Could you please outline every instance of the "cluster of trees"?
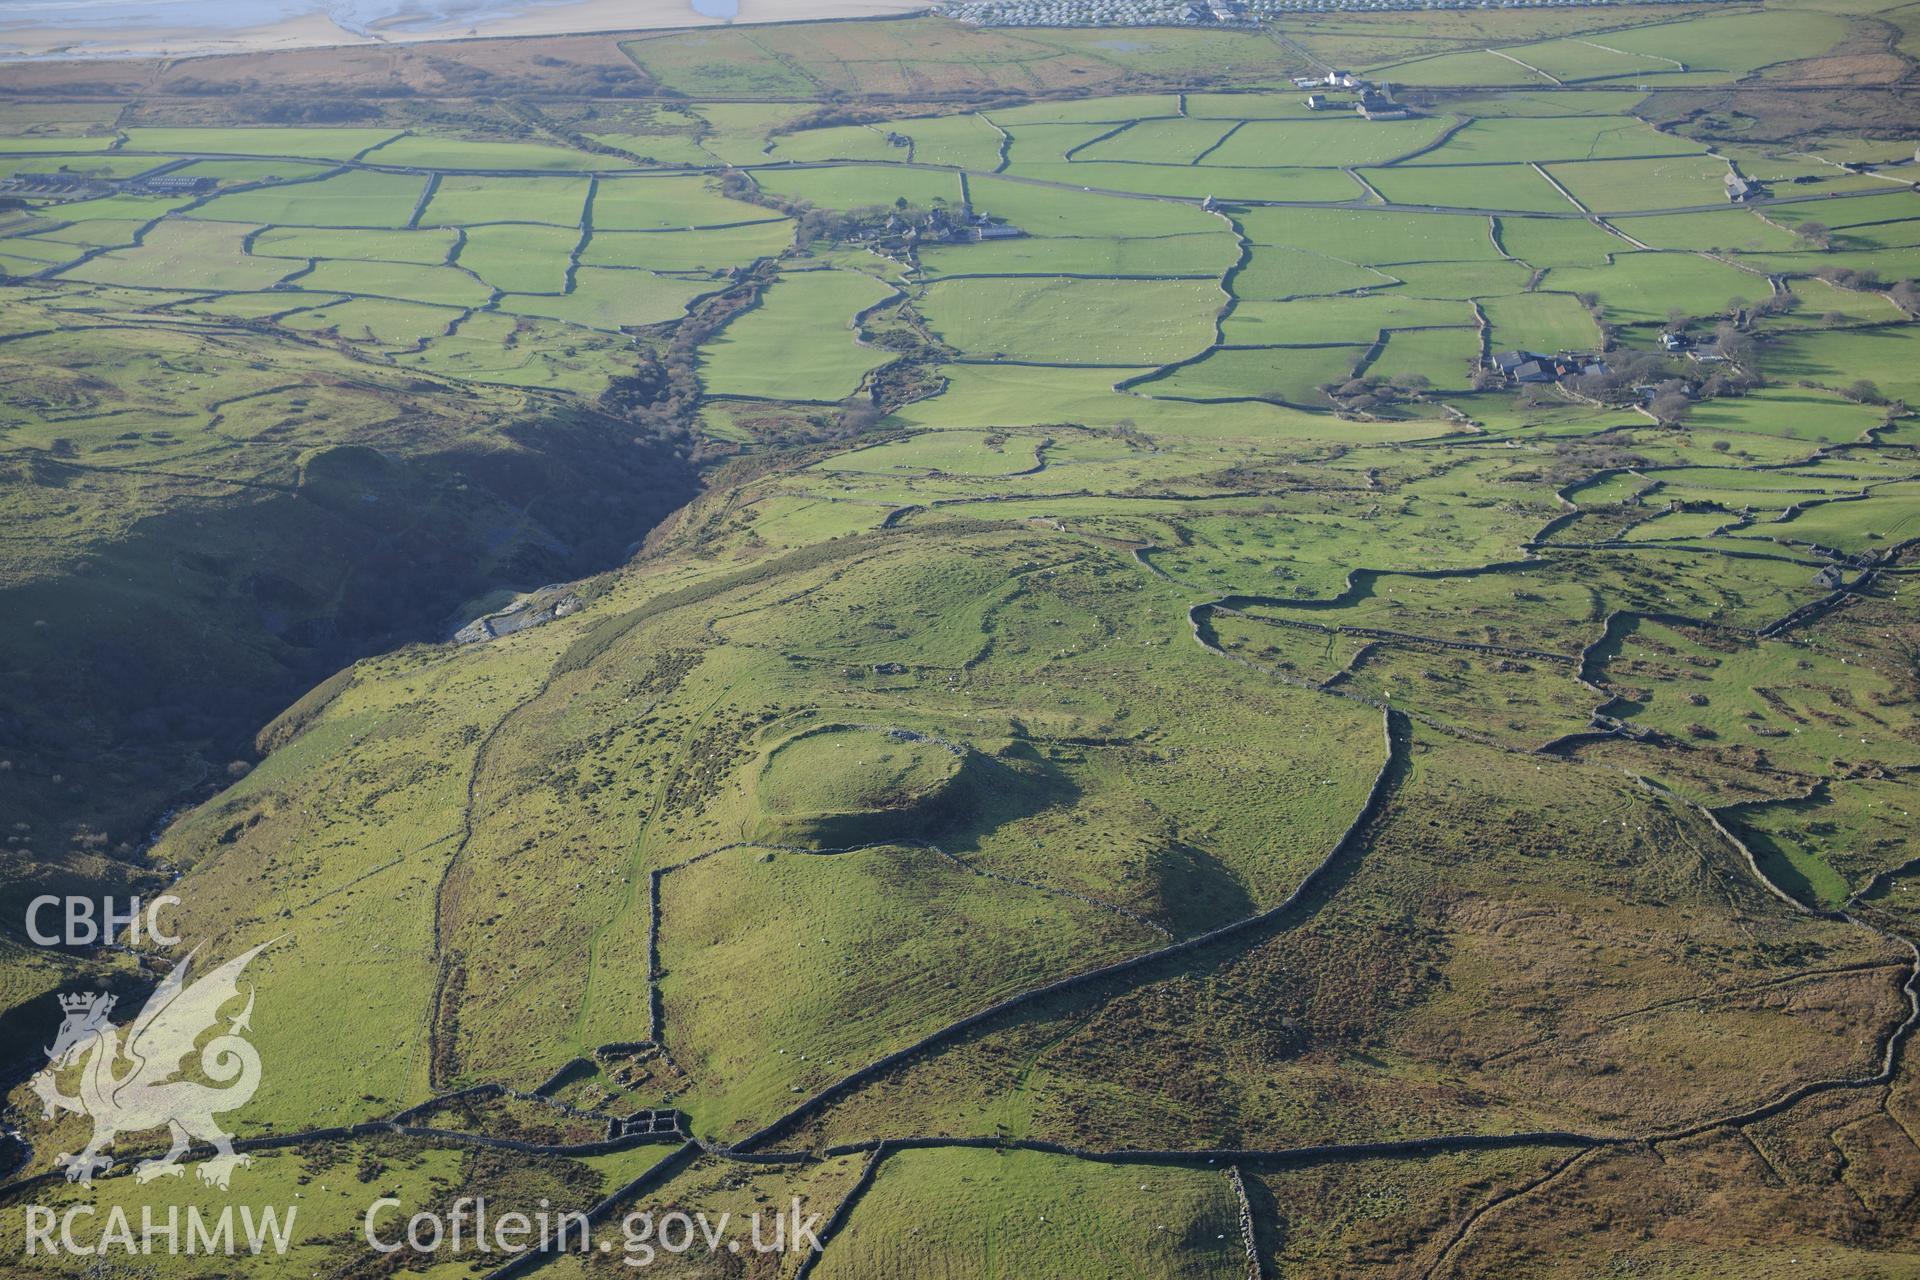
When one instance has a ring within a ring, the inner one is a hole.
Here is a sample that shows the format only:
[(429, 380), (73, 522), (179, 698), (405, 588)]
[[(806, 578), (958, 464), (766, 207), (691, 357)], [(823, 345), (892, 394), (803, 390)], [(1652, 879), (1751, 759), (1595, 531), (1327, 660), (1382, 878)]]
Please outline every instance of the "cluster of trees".
[[(1615, 352), (1608, 373), (1571, 380), (1574, 389), (1593, 398), (1607, 400), (1618, 396), (1622, 389), (1654, 387), (1647, 408), (1664, 424), (1678, 424), (1696, 401), (1744, 394), (1762, 381), (1754, 370), (1757, 342), (1749, 327), (1757, 320), (1791, 311), (1800, 303), (1796, 295), (1782, 293), (1751, 303), (1740, 297), (1728, 299), (1724, 318), (1714, 325), (1710, 341), (1694, 332), (1702, 322), (1678, 309), (1669, 314), (1668, 331), (1690, 335), (1725, 358), (1725, 362), (1703, 366), (1703, 377), (1689, 378), (1671, 376), (1672, 361), (1652, 352)], [(1841, 288), (1886, 293), (1909, 315), (1920, 315), (1920, 284), (1907, 280), (1886, 286), (1875, 272), (1833, 267), (1819, 273), (1820, 278)], [(1859, 378), (1838, 393), (1865, 406), (1890, 404), (1872, 381)], [(1845, 324), (1849, 317), (1836, 311), (1823, 318), (1831, 325)]]
[[(1882, 292), (1889, 294), (1898, 306), (1911, 315), (1920, 315), (1920, 285), (1910, 279), (1887, 284), (1875, 270), (1857, 270), (1841, 267), (1830, 267), (1817, 272), (1820, 278), (1839, 287), (1859, 291)], [(1796, 225), (1794, 232), (1800, 239), (1821, 250), (1831, 249), (1842, 236), (1821, 221), (1809, 220)]]
[[(1323, 384), (1319, 389), (1339, 407), (1356, 412), (1368, 412), (1387, 407), (1409, 400), (1421, 398), (1431, 385), (1430, 379), (1420, 373), (1404, 373), (1386, 377), (1365, 375), (1337, 383)], [(1285, 399), (1282, 392), (1270, 392), (1265, 398), (1277, 401)]]
[(804, 201), (792, 201), (762, 190), (740, 171), (729, 171), (721, 177), (721, 193), (731, 198), (759, 205), (796, 219), (795, 243), (802, 248), (816, 242), (850, 241), (874, 235), (882, 231), (889, 219), (896, 218), (908, 224), (920, 223), (933, 212), (944, 212), (950, 207), (946, 200), (936, 197), (931, 206), (910, 204), (905, 197), (899, 197), (890, 205), (872, 205), (843, 210), (824, 209)]
[(1716, 326), (1712, 342), (1728, 362), (1702, 367), (1703, 377), (1678, 376), (1673, 359), (1655, 352), (1619, 351), (1611, 354), (1606, 371), (1568, 379), (1572, 389), (1584, 396), (1607, 403), (1643, 403), (1661, 424), (1673, 425), (1685, 418), (1697, 400), (1743, 395), (1760, 382), (1751, 365), (1755, 347), (1754, 338), (1730, 320)]
[(1811, 245), (1823, 250), (1832, 247), (1834, 236), (1832, 230), (1827, 224), (1814, 220), (1807, 220), (1794, 227), (1794, 234)]
[(1691, 411), (1694, 400), (1692, 387), (1683, 379), (1669, 378), (1654, 385), (1653, 393), (1647, 405), (1648, 410), (1660, 425), (1667, 426), (1678, 425)]
[(1819, 278), (1837, 287), (1853, 291), (1883, 293), (1889, 296), (1907, 314), (1920, 314), (1920, 285), (1912, 280), (1902, 280), (1889, 284), (1884, 282), (1877, 271), (1833, 267), (1817, 272)]
[(600, 410), (636, 426), (635, 443), (669, 440), (688, 434), (699, 404), (700, 388), (697, 372), (697, 350), (733, 317), (754, 304), (765, 281), (765, 273), (750, 276), (742, 284), (707, 299), (675, 325), (663, 351), (643, 346), (638, 349), (633, 372), (612, 379), (595, 403)]
[(820, 128), (866, 124), (882, 118), (877, 112), (835, 103), (827, 103), (778, 125), (768, 131), (768, 137)]
[(1589, 477), (1601, 470), (1630, 468), (1647, 465), (1649, 458), (1632, 449), (1630, 439), (1612, 432), (1605, 432), (1594, 436), (1557, 441), (1553, 446), (1552, 461), (1544, 473), (1545, 479), (1557, 488), (1574, 480)]
[(322, 125), (376, 120), (382, 116), (382, 109), (370, 101), (329, 97), (271, 101), (258, 107), (257, 116), (263, 123), (303, 125), (315, 124)]
[(1857, 270), (1839, 267), (1828, 267), (1818, 272), (1817, 276), (1828, 283), (1843, 289), (1866, 292), (1878, 291), (1884, 287), (1877, 272), (1873, 270)]
[(612, 378), (598, 398), (598, 407), (617, 416), (636, 421), (649, 414), (671, 390), (671, 379), (664, 364), (654, 351), (643, 348), (636, 352), (637, 361), (633, 372)]

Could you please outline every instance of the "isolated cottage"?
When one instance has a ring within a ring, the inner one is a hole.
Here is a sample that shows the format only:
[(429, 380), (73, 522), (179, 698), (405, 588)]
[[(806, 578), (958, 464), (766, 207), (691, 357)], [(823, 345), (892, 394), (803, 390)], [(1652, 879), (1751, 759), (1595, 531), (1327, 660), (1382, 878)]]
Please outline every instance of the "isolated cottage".
[(166, 194), (189, 193), (201, 193), (213, 190), (217, 182), (213, 177), (174, 175), (163, 175), (147, 178), (137, 185), (150, 192)]
[(1592, 376), (1604, 374), (1609, 370), (1604, 362), (1582, 355), (1570, 353), (1563, 353), (1550, 361), (1542, 361), (1556, 377), (1570, 377), (1579, 375)]
[(51, 173), (15, 173), (5, 181), (4, 186), (6, 190), (54, 193), (77, 191), (94, 185), (97, 180), (82, 174), (55, 172)]
[(1527, 364), (1542, 362), (1547, 358), (1539, 353), (1517, 349), (1494, 354), (1491, 358), (1492, 366), (1503, 375), (1513, 376), (1519, 368)]

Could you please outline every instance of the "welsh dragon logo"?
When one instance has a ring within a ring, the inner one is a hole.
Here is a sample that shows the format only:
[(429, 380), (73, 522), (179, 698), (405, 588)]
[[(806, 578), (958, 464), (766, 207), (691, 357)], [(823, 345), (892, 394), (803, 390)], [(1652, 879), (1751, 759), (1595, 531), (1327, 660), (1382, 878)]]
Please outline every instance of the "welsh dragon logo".
[[(188, 986), (187, 979), (196, 950), (180, 962), (157, 987), (123, 1034), (109, 1019), (116, 997), (98, 991), (60, 996), (65, 1017), (52, 1046), (45, 1050), (50, 1063), (29, 1081), (50, 1119), (58, 1109), (84, 1114), (95, 1122), (91, 1140), (79, 1154), (63, 1153), (55, 1158), (69, 1180), (90, 1187), (94, 1176), (111, 1168), (114, 1160), (103, 1152), (120, 1135), (167, 1127), (172, 1147), (161, 1157), (138, 1161), (133, 1172), (139, 1182), (184, 1172), (180, 1162), (194, 1140), (210, 1144), (217, 1153), (196, 1167), (201, 1181), (226, 1189), (235, 1168), (252, 1163), (250, 1157), (234, 1151), (231, 1138), (214, 1120), (215, 1113), (233, 1111), (250, 1101), (261, 1079), (259, 1053), (242, 1034), (249, 1030), (254, 994), (250, 987), (244, 1008), (198, 1050), (199, 1071), (222, 1088), (181, 1077), (201, 1035), (220, 1025), (220, 1009), (239, 995), (239, 974), (270, 942), (243, 953)], [(56, 1074), (82, 1063), (77, 1098), (62, 1092)]]

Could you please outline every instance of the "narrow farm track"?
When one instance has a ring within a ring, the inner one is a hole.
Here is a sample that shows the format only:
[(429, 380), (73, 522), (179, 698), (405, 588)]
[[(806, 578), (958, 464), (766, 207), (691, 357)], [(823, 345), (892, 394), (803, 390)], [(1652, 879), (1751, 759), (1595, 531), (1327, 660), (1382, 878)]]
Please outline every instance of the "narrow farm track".
[(1481, 1203), (1461, 1219), (1446, 1239), (1435, 1261), (1422, 1272), (1422, 1280), (1431, 1280), (1443, 1272), (1474, 1231), (1486, 1217), (1517, 1200), (1546, 1186), (1592, 1154), (1590, 1147), (1554, 1163), (1542, 1174), (1516, 1187), (1500, 1192)]
[(479, 787), (491, 751), (521, 713), (537, 704), (560, 673), (557, 664), (549, 667), (533, 690), (499, 717), (477, 744), (466, 779), (466, 797), (458, 840), (435, 882), (432, 900), (432, 957), (438, 974), (427, 1016), (427, 1077), (432, 1088), (442, 1084), (441, 1071), (456, 1050), (454, 1043), (455, 1029), (448, 1021), (457, 1012), (448, 1005), (449, 987), (456, 973), (458, 958), (447, 951), (444, 921), (446, 892), (473, 837)]

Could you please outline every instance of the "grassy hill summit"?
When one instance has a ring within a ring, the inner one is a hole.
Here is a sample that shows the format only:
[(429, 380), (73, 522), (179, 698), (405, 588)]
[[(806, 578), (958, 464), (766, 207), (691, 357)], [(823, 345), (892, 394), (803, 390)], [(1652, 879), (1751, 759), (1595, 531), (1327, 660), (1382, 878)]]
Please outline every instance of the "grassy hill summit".
[(764, 822), (756, 834), (770, 843), (788, 842), (819, 847), (873, 842), (937, 831), (943, 815), (951, 822), (979, 809), (978, 777), (983, 771), (972, 751), (905, 729), (825, 724), (777, 743), (769, 750), (754, 783), (755, 807)]
[[(1919, 1276), (1920, 629), (1910, 589), (1920, 537), (1920, 206), (1913, 11), (1881, 0), (1496, 7), (1093, 14), (974, 4), (907, 18), (12, 66), (0, 95), (0, 563), (0, 1020), (11, 1046), (0, 1248), (28, 1274), (610, 1276), (647, 1244), (663, 1274), (755, 1277)], [(111, 989), (110, 1039), (190, 953), (197, 974), (263, 945), (223, 1023), (260, 1058), (228, 1188), (153, 1174), (163, 1130), (121, 1132), (87, 1186), (83, 1053), (39, 1071), (77, 989)], [(245, 1204), (299, 1206), (286, 1251), (215, 1258), (43, 1250), (29, 1213)], [(461, 1205), (587, 1213), (608, 1249), (370, 1246), (368, 1204), (389, 1233)], [(38, 946), (23, 924), (38, 894), (175, 893), (177, 945)], [(618, 1232), (638, 1212), (749, 1215), (817, 1214), (823, 1250), (671, 1249)]]

